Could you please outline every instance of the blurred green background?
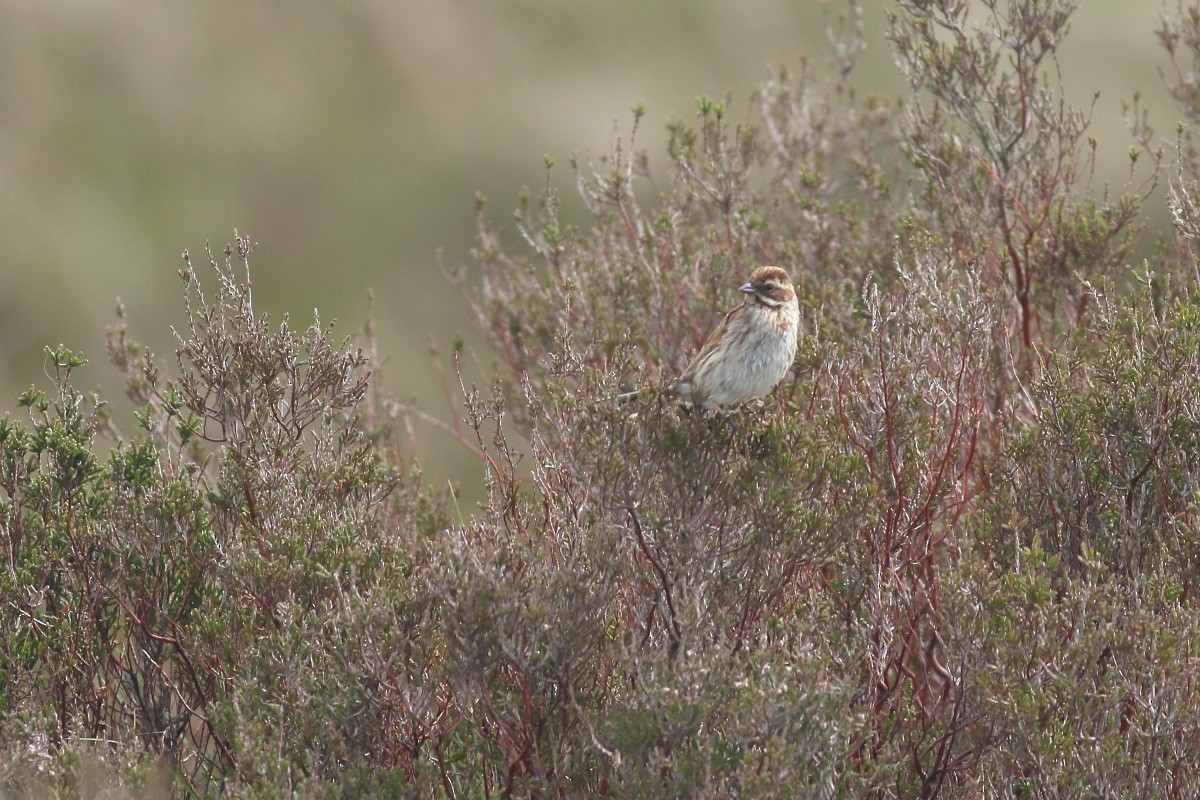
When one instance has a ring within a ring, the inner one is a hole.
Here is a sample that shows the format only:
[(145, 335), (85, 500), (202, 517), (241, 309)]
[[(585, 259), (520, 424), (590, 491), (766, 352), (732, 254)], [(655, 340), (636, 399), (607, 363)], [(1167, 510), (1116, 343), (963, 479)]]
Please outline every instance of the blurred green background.
[[(104, 329), (114, 321), (115, 297), (125, 300), (134, 334), (172, 366), (170, 325), (181, 323), (179, 252), (201, 254), (206, 238), (222, 248), (237, 228), (260, 244), (252, 262), (256, 307), (304, 328), (315, 308), (343, 334), (357, 333), (366, 319), (368, 290), (373, 290), (386, 389), (441, 419), (449, 414), (426, 346), (432, 341), (446, 353), (458, 333), (479, 346), (460, 297), (439, 272), (437, 250), (449, 268), (467, 265), (474, 232), (473, 194), (486, 194), (492, 219), (506, 221), (522, 186), (541, 187), (544, 155), (555, 159), (568, 214), (580, 215), (567, 157), (606, 154), (615, 125), (626, 134), (637, 102), (648, 111), (638, 138), (661, 171), (666, 121), (694, 115), (696, 96), (732, 97), (731, 118), (746, 119), (752, 91), (776, 65), (795, 66), (805, 53), (820, 67), (827, 27), (849, 4), (772, 0), (609, 0), (598, 2), (422, 0), (322, 2), (13, 1), (0, 5), (0, 398), (0, 409), (16, 409), (16, 395), (32, 383), (47, 388), (43, 346), (61, 343), (86, 354), (93, 363), (78, 376), (81, 388), (96, 388), (128, 418), (120, 381), (104, 359)], [(1092, 131), (1101, 144), (1098, 183), (1125, 181), (1130, 142), (1120, 104), (1141, 89), (1155, 128), (1170, 140), (1179, 114), (1165, 92), (1159, 70), (1169, 65), (1153, 34), (1162, 5), (1144, 0), (1083, 0), (1060, 58), (1068, 100), (1085, 106), (1099, 89)], [(905, 91), (884, 37), (886, 2), (866, 1), (863, 19), (868, 45), (855, 79), (861, 89), (892, 95)], [(417, 454), (432, 482), (479, 483), (479, 466), (428, 425), (418, 432)]]

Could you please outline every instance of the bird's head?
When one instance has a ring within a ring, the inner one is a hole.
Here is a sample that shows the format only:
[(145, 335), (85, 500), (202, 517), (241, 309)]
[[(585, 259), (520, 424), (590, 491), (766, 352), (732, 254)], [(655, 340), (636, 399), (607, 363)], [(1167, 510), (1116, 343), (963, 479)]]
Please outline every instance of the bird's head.
[(793, 285), (787, 272), (776, 266), (763, 266), (756, 269), (748, 282), (739, 287), (741, 291), (750, 295), (751, 300), (772, 307), (778, 307), (791, 301), (795, 296)]

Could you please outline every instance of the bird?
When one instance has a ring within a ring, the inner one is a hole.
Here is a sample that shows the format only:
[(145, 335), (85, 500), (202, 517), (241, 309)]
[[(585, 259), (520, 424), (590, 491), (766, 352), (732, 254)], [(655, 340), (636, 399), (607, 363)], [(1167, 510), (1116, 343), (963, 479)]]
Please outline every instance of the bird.
[[(799, 325), (799, 305), (791, 279), (785, 270), (776, 266), (759, 266), (739, 289), (746, 296), (742, 305), (732, 310), (709, 336), (700, 350), (671, 388), (686, 404), (710, 410), (733, 406), (748, 400), (765, 396), (783, 379), (795, 358)], [(636, 391), (620, 395), (620, 399), (630, 399), (638, 395)]]

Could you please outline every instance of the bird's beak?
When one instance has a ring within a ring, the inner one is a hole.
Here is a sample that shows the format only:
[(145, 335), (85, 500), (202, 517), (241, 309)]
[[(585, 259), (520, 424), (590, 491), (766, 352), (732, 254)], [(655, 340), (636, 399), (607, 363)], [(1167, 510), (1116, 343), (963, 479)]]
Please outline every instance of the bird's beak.
[(739, 287), (739, 291), (749, 294), (757, 294), (757, 289), (749, 282), (747, 282)]

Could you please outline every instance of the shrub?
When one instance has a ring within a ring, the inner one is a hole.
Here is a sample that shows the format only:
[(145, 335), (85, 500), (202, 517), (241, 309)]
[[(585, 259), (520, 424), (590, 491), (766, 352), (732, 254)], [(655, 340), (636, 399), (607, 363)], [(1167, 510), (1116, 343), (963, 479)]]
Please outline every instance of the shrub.
[[(839, 27), (829, 70), (781, 71), (758, 90), (751, 120), (733, 125), (723, 103), (701, 99), (696, 122), (671, 122), (666, 182), (654, 183), (633, 131), (596, 164), (572, 164), (592, 220), (577, 228), (561, 220), (553, 180), (518, 210), (514, 243), (481, 212), (475, 268), (457, 276), (501, 362), (487, 386), (461, 384), (463, 428), (453, 437), (479, 455), (486, 497), (476, 510), (430, 491), (392, 443), (404, 409), (369, 396), (371, 359), (318, 321), (300, 332), (255, 312), (246, 275), (252, 244), (243, 237), (200, 272), (184, 254), (186, 324), (171, 376), (118, 325), (109, 349), (140, 412), (141, 430), (102, 454), (105, 406), (72, 388), (80, 356), (50, 349), (54, 389), (22, 396), (27, 419), (0, 423), (0, 513), (7, 569), (0, 570), (0, 776), (5, 792), (46, 796), (97, 791), (239, 797), (481, 796), (762, 797), (1194, 796), (1200, 737), (1195, 672), (1200, 314), (1192, 242), (1200, 229), (1190, 135), (1170, 171), (1151, 146), (1155, 174), (1118, 192), (1090, 192), (1087, 111), (1065, 105), (1051, 70), (1073, 3), (991, 0), (975, 27), (966, 2), (898, 3), (891, 16), (891, 40), (914, 95), (900, 104), (858, 95), (850, 79), (861, 42), (853, 14)], [(664, 388), (703, 340), (741, 277), (757, 263), (781, 263), (796, 276), (804, 317), (795, 369), (768, 399), (716, 414), (688, 411)], [(1177, 235), (1132, 269), (1125, 264), (1142, 242), (1141, 202), (1157, 190), (1166, 181)], [(1200, 56), (1199, 11), (1181, 6), (1158, 33), (1175, 64)], [(1173, 93), (1190, 110), (1191, 86), (1182, 77)], [(1154, 135), (1140, 120), (1133, 133), (1145, 147)], [(614, 399), (627, 387), (642, 389), (632, 404)]]

